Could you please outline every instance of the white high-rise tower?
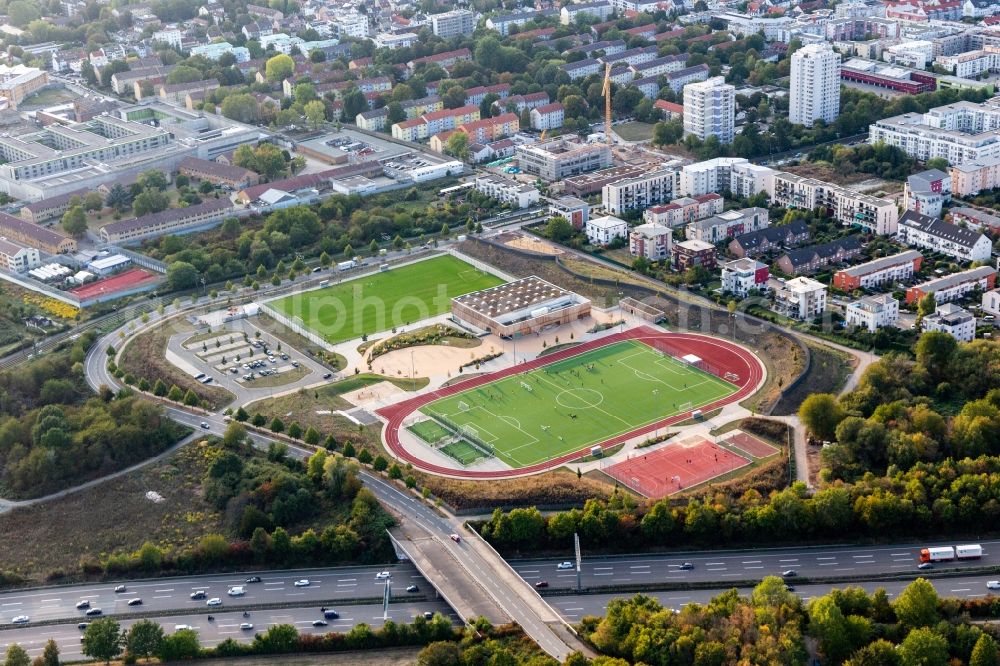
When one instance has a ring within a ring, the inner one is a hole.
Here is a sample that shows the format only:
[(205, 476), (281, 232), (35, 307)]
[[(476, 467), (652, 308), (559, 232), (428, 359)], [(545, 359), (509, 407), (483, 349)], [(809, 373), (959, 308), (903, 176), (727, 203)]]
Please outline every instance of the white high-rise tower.
[(811, 127), (818, 119), (830, 124), (838, 117), (840, 109), (840, 57), (828, 44), (810, 44), (797, 50), (791, 57), (789, 119), (791, 123)]

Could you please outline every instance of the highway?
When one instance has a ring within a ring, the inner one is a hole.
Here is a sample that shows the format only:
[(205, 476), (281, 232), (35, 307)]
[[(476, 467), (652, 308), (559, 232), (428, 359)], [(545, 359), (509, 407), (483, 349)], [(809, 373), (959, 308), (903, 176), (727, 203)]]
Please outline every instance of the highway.
[[(299, 571), (260, 572), (261, 583), (246, 584), (245, 580), (254, 573), (197, 576), (153, 579), (126, 583), (126, 591), (118, 594), (113, 590), (121, 583), (113, 582), (12, 591), (0, 594), (0, 625), (9, 623), (15, 615), (28, 615), (32, 621), (71, 619), (84, 622), (86, 609), (77, 609), (76, 604), (83, 600), (89, 601), (91, 608), (99, 608), (106, 614), (123, 615), (161, 611), (208, 611), (207, 600), (214, 597), (222, 599), (224, 608), (242, 608), (268, 604), (296, 604), (356, 599), (380, 599), (383, 593), (383, 581), (375, 577), (381, 570), (392, 573), (393, 595), (405, 598), (407, 586), (416, 584), (421, 594), (434, 597), (433, 589), (411, 564), (370, 567), (352, 567), (332, 569)], [(244, 596), (229, 596), (226, 591), (232, 586), (244, 586)], [(310, 585), (296, 588), (294, 582), (308, 578)], [(191, 599), (191, 593), (204, 590), (204, 598)], [(141, 605), (129, 606), (128, 601), (137, 598), (143, 600)]]
[[(550, 596), (546, 599), (570, 622), (577, 622), (586, 615), (604, 616), (608, 602), (616, 598), (629, 597), (633, 594), (605, 594)], [(987, 596), (990, 591), (986, 587), (986, 581), (997, 579), (984, 576), (963, 578), (929, 579), (942, 597), (978, 598)], [(887, 582), (863, 582), (851, 584), (822, 584), (796, 585), (793, 591), (807, 602), (815, 597), (825, 595), (833, 588), (861, 587), (870, 593), (880, 587), (885, 589), (890, 598), (895, 598), (911, 581), (891, 581)], [(664, 607), (679, 609), (691, 603), (705, 604), (725, 589), (646, 592), (645, 595), (658, 599)], [(753, 589), (741, 586), (738, 590), (741, 595), (749, 595)]]
[[(250, 612), (250, 618), (244, 618), (241, 612), (213, 612), (214, 621), (209, 622), (206, 615), (165, 615), (150, 618), (161, 624), (166, 633), (173, 633), (178, 625), (187, 625), (197, 630), (202, 647), (212, 647), (229, 638), (242, 642), (252, 641), (255, 632), (260, 632), (275, 624), (292, 624), (302, 633), (322, 634), (334, 631), (345, 633), (358, 624), (365, 623), (377, 629), (383, 624), (382, 604), (330, 606), (340, 614), (339, 619), (327, 619), (327, 626), (314, 627), (312, 622), (323, 617), (317, 606)], [(63, 661), (82, 659), (81, 646), (82, 633), (76, 622), (64, 624), (41, 626), (27, 626), (0, 631), (0, 650), (6, 651), (9, 644), (16, 643), (25, 648), (32, 657), (39, 655), (49, 638), (56, 640)], [(389, 618), (398, 623), (407, 623), (428, 611), (445, 615), (457, 624), (458, 619), (443, 601), (401, 602), (390, 605)], [(253, 623), (253, 630), (241, 630), (240, 625), (245, 622)], [(120, 624), (124, 628), (129, 627), (135, 620), (124, 619)]]
[[(793, 570), (801, 578), (845, 578), (871, 576), (883, 574), (918, 574), (919, 550), (930, 545), (950, 545), (946, 543), (880, 546), (854, 546), (684, 553), (675, 555), (637, 555), (589, 559), (584, 556), (581, 579), (582, 587), (603, 587), (616, 585), (661, 583), (674, 584), (755, 580)], [(557, 570), (558, 558), (512, 561), (511, 565), (527, 581), (533, 584), (544, 580), (553, 588), (573, 588), (576, 584), (576, 570)], [(940, 563), (935, 565), (935, 571), (973, 569), (1000, 565), (1000, 541), (971, 541), (982, 545), (984, 550), (982, 559)], [(683, 570), (679, 567), (686, 562), (695, 566), (690, 570)]]

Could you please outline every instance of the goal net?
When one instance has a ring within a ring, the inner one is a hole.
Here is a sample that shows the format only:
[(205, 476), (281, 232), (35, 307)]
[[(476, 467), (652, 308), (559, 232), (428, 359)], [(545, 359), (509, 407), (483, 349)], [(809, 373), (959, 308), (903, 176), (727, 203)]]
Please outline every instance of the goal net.
[(687, 401), (688, 402), (681, 403), (678, 407), (681, 412), (691, 411), (693, 408), (693, 402)]
[(463, 401), (459, 401), (458, 403), (458, 407), (461, 412), (466, 412), (470, 410), (470, 408), (469, 404)]

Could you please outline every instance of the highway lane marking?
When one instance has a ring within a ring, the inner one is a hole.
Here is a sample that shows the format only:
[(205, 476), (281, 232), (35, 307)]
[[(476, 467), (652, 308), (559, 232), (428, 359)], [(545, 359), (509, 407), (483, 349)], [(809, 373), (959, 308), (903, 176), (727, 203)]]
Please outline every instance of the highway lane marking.
[(951, 592), (967, 592), (971, 591), (971, 588), (961, 588), (957, 589), (952, 589)]
[(153, 596), (153, 599), (168, 599), (172, 598), (172, 595), (163, 595), (159, 596)]
[(744, 575), (741, 573), (736, 572), (738, 573), (727, 573), (721, 574), (721, 576), (728, 577)]
[(889, 566), (891, 567), (889, 568), (908, 568), (912, 565), (908, 564), (894, 564)]
[(820, 560), (833, 560), (837, 559), (836, 556), (831, 556), (833, 557), (818, 557), (815, 559)]
[(901, 557), (903, 556), (912, 557), (912, 553), (891, 553), (889, 554), (893, 557)]
[(613, 567), (594, 567), (595, 572), (596, 571), (600, 570), (603, 571), (608, 570), (612, 570), (615, 568)]
[(174, 592), (174, 588), (170, 588), (166, 589), (157, 589), (153, 591), (156, 593)]
[(740, 563), (745, 564), (759, 564), (762, 562), (759, 560), (754, 560), (752, 561), (743, 561)]
[(705, 570), (710, 571), (724, 571), (728, 568), (724, 567), (719, 567), (721, 568), (708, 568)]
[(628, 568), (633, 569), (649, 569), (651, 565), (632, 565)]
[(817, 566), (835, 566), (839, 563), (835, 562), (822, 562), (817, 564), (819, 565)]
[(791, 559), (779, 559), (778, 562), (781, 563), (794, 563), (799, 561), (799, 559), (798, 558), (795, 558)]
[(727, 563), (725, 562), (710, 562), (705, 564), (705, 566), (717, 566), (724, 565)]
[(909, 558), (905, 558), (901, 559), (893, 559), (893, 562), (909, 562), (913, 561)]
[(840, 568), (833, 570), (836, 571), (852, 571), (856, 569), (853, 567), (848, 567), (846, 568)]
[(970, 594), (965, 596), (967, 596), (967, 598), (975, 598), (984, 597), (987, 595), (985, 594)]
[(745, 569), (762, 569), (765, 567), (762, 565), (758, 566), (748, 566), (742, 567)]
[(18, 606), (22, 605), (23, 602), (12, 602), (10, 603), (5, 603), (1, 605), (5, 607), (10, 606)]
[(872, 559), (876, 556), (872, 555), (855, 555), (851, 557), (854, 559)]
[(306, 594), (303, 592), (291, 592), (286, 595), (287, 596), (303, 596)]
[(61, 599), (57, 598), (55, 599), (49, 599), (41, 600), (40, 603), (61, 603), (62, 601)]
[(606, 572), (608, 573), (595, 573), (592, 575), (597, 576), (602, 576), (615, 575), (611, 572)]

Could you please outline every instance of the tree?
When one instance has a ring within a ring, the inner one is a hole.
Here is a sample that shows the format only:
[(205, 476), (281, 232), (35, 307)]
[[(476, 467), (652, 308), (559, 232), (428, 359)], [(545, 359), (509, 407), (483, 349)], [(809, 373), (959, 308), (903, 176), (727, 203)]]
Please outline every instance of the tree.
[(947, 640), (926, 626), (911, 631), (899, 646), (898, 651), (903, 666), (947, 666), (949, 653)]
[(24, 27), (33, 21), (40, 19), (41, 15), (37, 5), (26, 0), (15, 0), (7, 6), (7, 13), (11, 24), (18, 27)]
[(247, 420), (247, 414), (243, 410), (242, 417), (238, 411), (233, 420), (229, 423), (223, 437), (223, 445), (227, 448), (235, 449), (246, 440), (247, 432), (245, 428), (240, 422)]
[(175, 261), (168, 266), (166, 276), (169, 289), (176, 291), (188, 289), (195, 287), (199, 282), (200, 275), (197, 269), (192, 264), (182, 261)]
[(122, 637), (119, 624), (113, 618), (101, 618), (88, 624), (83, 637), (82, 650), (83, 654), (96, 660), (102, 660), (108, 663), (122, 652)]
[(918, 311), (917, 324), (919, 324), (923, 317), (927, 316), (935, 312), (937, 304), (934, 294), (926, 294), (918, 300)]
[[(406, 114), (400, 102), (396, 101), (391, 101), (387, 107), (386, 126), (391, 128), (392, 125), (406, 119)], [(399, 87), (406, 84), (399, 84), (394, 90)]]
[(60, 662), (59, 656), (60, 654), (59, 648), (54, 639), (49, 639), (46, 643), (41, 658), (41, 662), (42, 666), (59, 666)]
[(467, 160), (469, 153), (468, 148), (469, 142), (468, 135), (463, 132), (455, 132), (446, 140), (445, 149), (446, 153), (462, 160)]
[(166, 83), (171, 85), (176, 84), (193, 82), (202, 80), (203, 76), (202, 72), (196, 68), (184, 65), (178, 65), (171, 70), (166, 79)]
[(165, 210), (169, 205), (169, 198), (164, 192), (154, 189), (146, 189), (134, 198), (132, 207), (134, 216), (139, 217)]
[(950, 334), (943, 331), (927, 331), (921, 335), (914, 349), (918, 363), (922, 366), (935, 381), (947, 376), (950, 366), (958, 347), (957, 340)]
[(926, 579), (919, 578), (904, 589), (894, 602), (893, 607), (897, 617), (904, 626), (913, 628), (924, 627), (934, 624), (938, 619), (938, 596), (934, 587)]
[(463, 662), (462, 656), (458, 644), (450, 641), (442, 641), (429, 644), (420, 651), (417, 658), (417, 666), (461, 666)]
[(893, 644), (883, 639), (879, 639), (859, 650), (853, 655), (851, 659), (845, 662), (845, 666), (898, 666), (900, 662), (899, 654)]
[(560, 242), (564, 242), (570, 239), (575, 233), (573, 226), (565, 217), (560, 216), (556, 216), (551, 218), (546, 226), (545, 235), (551, 239)]
[(200, 645), (197, 633), (192, 629), (182, 629), (164, 637), (156, 654), (162, 662), (177, 661), (197, 657), (200, 652)]
[(312, 129), (317, 129), (322, 126), (326, 119), (326, 108), (323, 102), (318, 100), (314, 100), (305, 104), (304, 111), (307, 121)]
[(8, 646), (4, 663), (4, 666), (30, 666), (31, 660), (26, 650), (16, 643), (13, 643)]
[(936, 169), (947, 173), (949, 168), (949, 163), (947, 159), (940, 157), (935, 157), (926, 161), (925, 165), (927, 169)]
[(283, 54), (278, 54), (266, 61), (265, 68), (265, 75), (268, 81), (272, 83), (278, 83), (290, 77), (294, 72), (294, 61), (290, 56)]
[(125, 643), (129, 653), (134, 656), (148, 659), (152, 655), (158, 652), (164, 638), (163, 628), (157, 623), (148, 619), (142, 619), (133, 624), (127, 635)]
[(308, 81), (295, 85), (293, 93), (295, 101), (300, 103), (305, 104), (318, 99), (318, 95), (315, 86)]
[(111, 187), (105, 201), (106, 205), (120, 211), (130, 204), (131, 196), (128, 190), (120, 183), (114, 183)]
[(798, 416), (814, 436), (823, 440), (834, 440), (837, 426), (845, 418), (846, 414), (832, 394), (812, 394), (805, 399), (799, 407)]
[(363, 93), (356, 87), (352, 87), (343, 94), (342, 99), (343, 104), (342, 117), (353, 120), (360, 113), (369, 110), (368, 102)]
[(220, 109), (223, 116), (236, 121), (246, 123), (256, 123), (260, 118), (260, 106), (256, 99), (247, 93), (235, 93), (226, 96), (221, 105)]
[(998, 647), (996, 641), (988, 634), (982, 632), (974, 647), (969, 662), (969, 666), (997, 666), (998, 660)]
[(137, 178), (138, 185), (144, 190), (153, 189), (162, 191), (166, 189), (168, 185), (168, 180), (165, 173), (158, 169), (151, 169), (141, 173)]
[(810, 633), (818, 639), (820, 650), (828, 662), (836, 664), (842, 662), (853, 650), (850, 638), (850, 628), (847, 620), (832, 595), (827, 595), (814, 600), (809, 609), (809, 621)]
[(86, 215), (82, 207), (78, 205), (72, 207), (64, 213), (61, 220), (61, 224), (64, 230), (71, 235), (78, 238), (83, 236), (87, 230), (87, 224)]
[(100, 210), (103, 205), (103, 201), (99, 192), (93, 191), (92, 192), (88, 192), (84, 198), (83, 208), (88, 211), (95, 211)]
[(285, 170), (285, 159), (279, 147), (269, 143), (264, 143), (257, 147), (254, 153), (256, 172), (271, 180), (283, 174)]

